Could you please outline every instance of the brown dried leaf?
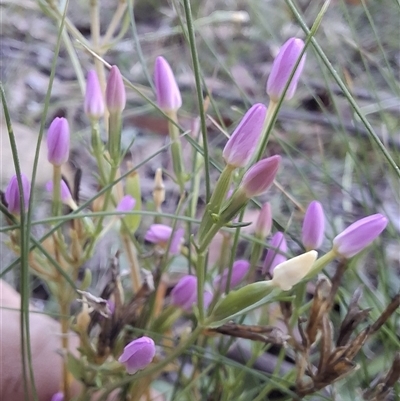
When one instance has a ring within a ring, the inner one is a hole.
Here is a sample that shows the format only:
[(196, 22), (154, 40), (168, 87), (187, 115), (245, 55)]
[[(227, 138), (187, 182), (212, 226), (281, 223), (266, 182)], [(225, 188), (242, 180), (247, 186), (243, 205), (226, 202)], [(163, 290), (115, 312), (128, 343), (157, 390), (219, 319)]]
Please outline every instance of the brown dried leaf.
[(339, 332), (338, 338), (336, 344), (338, 346), (343, 346), (347, 344), (354, 330), (360, 323), (366, 319), (371, 309), (367, 309), (363, 310), (358, 306), (358, 302), (362, 295), (362, 289), (360, 286), (355, 292), (350, 302), (348, 311), (340, 327)]

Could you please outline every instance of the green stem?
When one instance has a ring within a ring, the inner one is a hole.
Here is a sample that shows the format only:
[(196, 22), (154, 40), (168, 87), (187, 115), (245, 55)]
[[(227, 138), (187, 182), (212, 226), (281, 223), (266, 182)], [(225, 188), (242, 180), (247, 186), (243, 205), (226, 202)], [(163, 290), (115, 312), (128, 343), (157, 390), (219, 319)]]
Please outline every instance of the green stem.
[[(318, 43), (313, 36), (315, 32), (314, 25), (310, 30), (303, 20), (292, 0), (285, 0), (291, 11), (296, 18), (304, 32), (308, 35), (308, 39), (306, 43), (311, 42), (315, 51), (321, 59), (327, 68), (352, 107), (354, 111), (364, 125), (368, 133), (379, 149), (383, 154), (387, 161), (393, 169), (396, 175), (400, 178), (400, 169), (388, 151), (356, 102), (348, 88), (339, 75)], [(325, 12), (328, 1), (325, 2), (326, 7), (322, 8), (320, 13)]]
[(206, 196), (206, 202), (208, 203), (210, 196), (210, 184), (209, 159), (208, 144), (207, 131), (204, 106), (199, 64), (199, 59), (195, 39), (195, 33), (192, 15), (191, 12), (191, 7), (190, 0), (183, 0), (187, 25), (188, 36), (190, 47), (190, 52), (192, 56), (193, 67), (194, 77), (195, 75), (196, 91), (198, 100), (199, 112), (203, 142), (205, 178)]
[[(101, 232), (104, 219), (107, 216), (103, 215), (99, 219), (96, 226), (94, 234), (92, 240), (88, 246), (87, 250), (86, 250), (84, 258), (90, 258), (94, 247)], [(105, 194), (103, 206), (103, 210), (106, 211), (111, 197), (113, 187), (111, 187)], [(118, 168), (117, 166), (112, 165), (111, 168), (109, 180), (109, 183), (112, 183), (114, 181)]]
[(324, 255), (315, 262), (311, 270), (308, 274), (304, 279), (304, 280), (308, 280), (317, 274), (321, 272), (324, 267), (338, 256), (336, 252), (332, 249)]
[(276, 120), (278, 109), (279, 104), (271, 101), (268, 106), (267, 113), (265, 119), (259, 144), (255, 159), (252, 164), (260, 160), (263, 156), (265, 152), (271, 132)]
[(175, 110), (167, 113), (170, 118), (168, 121), (168, 125), (169, 133), (171, 141), (171, 146), (172, 160), (174, 172), (179, 186), (181, 194), (184, 192), (184, 186), (186, 181), (186, 177), (183, 156), (181, 142), (179, 134), (177, 115), (177, 113)]
[(129, 235), (122, 234), (122, 239), (123, 245), (125, 249), (125, 253), (129, 263), (132, 284), (135, 295), (142, 286), (142, 282), (140, 274), (140, 267), (139, 262), (137, 257), (137, 253), (135, 245), (131, 241)]
[(221, 205), (225, 199), (228, 192), (231, 183), (232, 177), (235, 167), (230, 165), (226, 165), (221, 174), (216, 184), (215, 188), (208, 204), (204, 213), (200, 226), (198, 236), (200, 244), (208, 233), (214, 223), (212, 214), (218, 215), (220, 211)]
[(203, 239), (199, 246), (198, 251), (200, 253), (204, 253), (208, 246), (211, 242), (214, 237), (217, 233), (222, 227), (222, 225), (220, 224), (214, 224), (206, 234)]
[(206, 253), (202, 252), (197, 255), (197, 267), (196, 265), (197, 273), (197, 304), (199, 311), (199, 321), (202, 325), (204, 321), (204, 285), (206, 265)]
[(52, 210), (53, 216), (57, 217), (61, 212), (61, 166), (53, 166), (53, 195)]
[(96, 160), (98, 166), (100, 178), (100, 182), (103, 186), (106, 181), (106, 176), (104, 168), (104, 147), (100, 137), (99, 125), (99, 121), (92, 121), (91, 124), (92, 131), (91, 132), (91, 141), (93, 154)]

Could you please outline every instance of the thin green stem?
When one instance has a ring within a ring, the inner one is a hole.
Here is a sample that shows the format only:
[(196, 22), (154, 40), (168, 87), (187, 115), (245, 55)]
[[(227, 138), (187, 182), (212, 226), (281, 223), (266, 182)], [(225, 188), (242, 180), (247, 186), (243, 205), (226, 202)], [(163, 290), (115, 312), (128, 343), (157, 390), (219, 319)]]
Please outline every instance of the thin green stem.
[(53, 166), (53, 197), (52, 208), (52, 212), (55, 217), (59, 216), (61, 212), (61, 166)]
[(396, 175), (400, 178), (400, 169), (394, 160), (365, 116), (347, 87), (343, 81), (314, 37), (312, 37), (312, 30), (310, 30), (304, 22), (301, 16), (292, 0), (286, 0), (286, 2), (293, 14), (296, 18), (304, 32), (309, 35), (309, 39), (318, 55), (322, 60), (336, 82), (359, 118), (364, 125), (368, 133), (372, 140), (380, 150), (389, 164), (393, 169)]
[(175, 177), (180, 188), (181, 195), (184, 191), (184, 188), (186, 180), (186, 176), (183, 157), (182, 150), (181, 142), (178, 125), (177, 112), (172, 110), (171, 112), (167, 113), (170, 118), (168, 121), (168, 125), (169, 133), (171, 141), (171, 148), (172, 160)]
[(197, 274), (197, 304), (199, 312), (199, 321), (202, 325), (204, 321), (204, 283), (205, 279), (206, 261), (206, 252), (202, 252), (197, 254), (197, 264), (196, 268)]
[(210, 183), (209, 160), (208, 144), (207, 131), (204, 106), (203, 101), (199, 63), (199, 59), (195, 39), (195, 33), (191, 9), (190, 0), (183, 0), (187, 25), (188, 34), (190, 49), (192, 57), (193, 67), (195, 79), (197, 96), (198, 98), (199, 113), (201, 125), (201, 129), (203, 141), (203, 150), (205, 174), (206, 202), (208, 203), (210, 196)]

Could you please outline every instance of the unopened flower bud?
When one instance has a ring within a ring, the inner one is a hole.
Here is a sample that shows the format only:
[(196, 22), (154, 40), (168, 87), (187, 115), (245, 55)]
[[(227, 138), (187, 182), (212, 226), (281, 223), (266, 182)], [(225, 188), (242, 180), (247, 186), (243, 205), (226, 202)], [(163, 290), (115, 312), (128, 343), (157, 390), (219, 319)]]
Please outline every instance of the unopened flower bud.
[(190, 275), (186, 275), (180, 279), (180, 280), (171, 292), (171, 302), (174, 306), (179, 307), (183, 309), (188, 312), (190, 312), (192, 308), (193, 304), (197, 304), (197, 277)]
[[(20, 194), (17, 177), (15, 174), (11, 179), (6, 189), (5, 194), (5, 200), (7, 203), (7, 207), (9, 212), (15, 215), (19, 215), (21, 211)], [(21, 180), (23, 192), (23, 206), (25, 211), (28, 207), (29, 203), (30, 191), (30, 183), (25, 174), (21, 174)]]
[(318, 256), (318, 254), (314, 249), (308, 252), (288, 260), (276, 266), (273, 272), (272, 283), (284, 291), (288, 291), (295, 285), (301, 281), (310, 271)]
[(178, 110), (182, 106), (182, 101), (180, 92), (173, 73), (171, 68), (167, 61), (161, 56), (156, 58), (154, 76), (156, 91), (157, 103), (161, 110), (165, 112), (174, 111)]
[[(168, 226), (161, 224), (152, 224), (148, 230), (145, 235), (145, 240), (155, 244), (161, 245), (165, 247), (170, 239), (172, 232), (172, 228)], [(180, 253), (180, 247), (182, 242), (184, 231), (183, 229), (176, 229), (171, 242), (169, 251), (172, 255)]]
[(155, 344), (153, 340), (148, 337), (144, 336), (131, 342), (125, 347), (123, 352), (118, 361), (125, 365), (128, 374), (133, 374), (140, 370), (146, 368), (152, 361), (155, 355), (156, 351)]
[(64, 401), (64, 396), (63, 392), (58, 392), (56, 393), (52, 396), (51, 401)]
[[(238, 260), (233, 263), (229, 288), (233, 288), (240, 284), (248, 272), (250, 267), (250, 263), (245, 260)], [(225, 291), (229, 275), (229, 268), (225, 268), (221, 275), (216, 276), (213, 282), (214, 289), (218, 289), (221, 291)]]
[[(290, 38), (281, 48), (273, 63), (272, 69), (267, 82), (267, 92), (272, 102), (278, 102), (281, 97), (291, 75), (294, 67), (305, 45), (301, 39), (297, 38)], [(305, 62), (305, 56), (304, 54), (293, 76), (284, 98), (288, 100), (293, 97)]]
[(89, 119), (98, 120), (103, 116), (105, 108), (103, 96), (101, 88), (96, 71), (94, 70), (89, 70), (87, 77), (86, 86), (86, 90), (84, 104), (84, 110)]
[(68, 159), (69, 155), (70, 139), (70, 134), (68, 122), (65, 118), (61, 117), (56, 117), (50, 125), (47, 135), (48, 161), (55, 166), (60, 166), (65, 163)]
[(262, 130), (266, 114), (266, 107), (259, 103), (251, 107), (247, 112), (227, 142), (223, 151), (223, 157), (226, 163), (235, 167), (245, 167), (250, 160), (258, 144)]
[(278, 170), (281, 158), (278, 154), (259, 161), (255, 164), (244, 174), (240, 187), (245, 194), (248, 199), (261, 194), (265, 192), (272, 184), (274, 180)]
[(357, 254), (374, 241), (386, 227), (388, 223), (388, 219), (382, 214), (375, 214), (359, 220), (351, 225), (340, 234), (333, 239), (333, 248), (336, 253), (346, 258), (350, 258)]
[(269, 272), (271, 274), (276, 266), (283, 262), (287, 260), (287, 257), (284, 255), (287, 251), (287, 245), (286, 240), (282, 232), (277, 232), (272, 238), (269, 245), (270, 245), (271, 249), (269, 249), (265, 258), (263, 266), (263, 273)]
[(325, 218), (323, 208), (320, 202), (316, 201), (312, 201), (308, 207), (304, 219), (302, 229), (302, 241), (304, 246), (307, 250), (318, 249), (322, 244), (324, 238), (325, 222)]
[(271, 207), (270, 203), (265, 203), (260, 210), (255, 224), (255, 234), (258, 238), (263, 239), (264, 239), (270, 234), (272, 226), (272, 218)]
[(107, 82), (106, 89), (106, 94), (105, 96), (107, 108), (110, 114), (121, 114), (125, 107), (126, 103), (126, 95), (124, 83), (120, 72), (117, 66), (113, 65), (111, 68)]
[(116, 209), (117, 212), (130, 212), (135, 207), (136, 201), (133, 197), (129, 195), (125, 195), (120, 201), (117, 206)]
[(162, 170), (161, 168), (157, 168), (155, 175), (154, 184), (153, 194), (153, 198), (155, 206), (155, 210), (160, 211), (162, 203), (165, 201), (165, 187), (162, 176)]

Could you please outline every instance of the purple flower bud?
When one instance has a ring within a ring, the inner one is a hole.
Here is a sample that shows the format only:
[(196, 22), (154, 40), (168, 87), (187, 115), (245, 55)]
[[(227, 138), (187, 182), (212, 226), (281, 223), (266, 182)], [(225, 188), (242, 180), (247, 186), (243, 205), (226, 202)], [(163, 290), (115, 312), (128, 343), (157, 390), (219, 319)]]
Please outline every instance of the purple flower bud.
[(312, 201), (308, 207), (305, 214), (302, 229), (302, 240), (303, 244), (307, 250), (311, 250), (320, 248), (324, 238), (325, 220), (324, 212), (321, 203), (317, 201)]
[(197, 304), (197, 277), (190, 275), (186, 275), (180, 279), (180, 280), (171, 292), (171, 302), (174, 306), (179, 307), (183, 309), (188, 312), (190, 312), (192, 308), (193, 304)]
[(161, 224), (152, 224), (149, 229), (146, 233), (145, 236), (145, 240), (155, 244), (164, 243), (168, 242), (172, 232), (172, 228), (168, 226)]
[(268, 271), (271, 275), (276, 266), (283, 262), (287, 260), (286, 256), (281, 253), (287, 253), (287, 245), (286, 240), (282, 232), (277, 232), (272, 238), (269, 245), (270, 245), (271, 249), (269, 249), (265, 258), (262, 271), (264, 275)]
[(60, 166), (68, 160), (69, 155), (70, 139), (70, 135), (68, 122), (65, 118), (61, 117), (56, 117), (51, 124), (48, 130), (47, 137), (48, 157), (48, 161), (52, 164), (56, 166)]
[[(158, 245), (166, 246), (172, 233), (172, 228), (168, 226), (161, 224), (152, 224), (148, 230), (145, 235), (145, 240)], [(175, 232), (170, 245), (170, 253), (174, 255), (179, 253), (184, 231), (183, 229), (177, 229)]]
[(117, 212), (130, 212), (135, 207), (136, 201), (133, 197), (129, 195), (125, 195), (120, 201), (117, 206), (116, 209)]
[(265, 203), (260, 210), (258, 217), (255, 224), (255, 232), (256, 236), (262, 239), (264, 239), (270, 234), (272, 226), (272, 218), (271, 207), (270, 203)]
[[(5, 194), (5, 199), (7, 203), (7, 207), (9, 212), (16, 215), (19, 215), (21, 211), (20, 198), (20, 192), (19, 190), (17, 177), (15, 174), (11, 179), (6, 189)], [(23, 174), (21, 174), (21, 179), (23, 191), (23, 196), (24, 210), (26, 210), (28, 206), (29, 202), (30, 190), (30, 183), (27, 177)]]
[(111, 68), (107, 82), (106, 89), (106, 93), (105, 98), (108, 111), (112, 114), (121, 114), (125, 107), (126, 103), (126, 95), (124, 83), (120, 72), (117, 66), (113, 65)]
[[(61, 199), (63, 203), (68, 205), (72, 199), (72, 196), (67, 184), (66, 184), (64, 180), (60, 180), (60, 185)], [(52, 193), (53, 191), (53, 181), (48, 181), (45, 186), (47, 191)]]
[[(233, 288), (240, 284), (248, 272), (250, 267), (250, 263), (245, 260), (238, 260), (233, 263), (230, 283), (229, 288)], [(229, 268), (225, 268), (221, 275), (216, 276), (213, 282), (214, 289), (218, 289), (221, 291), (225, 291), (229, 274)]]
[(64, 396), (63, 392), (58, 392), (56, 393), (52, 396), (51, 401), (64, 401)]
[[(290, 38), (281, 48), (273, 63), (271, 72), (267, 82), (267, 93), (270, 97), (271, 101), (278, 102), (291, 75), (294, 67), (305, 45), (301, 39), (295, 38)], [(294, 74), (285, 96), (286, 101), (287, 100), (291, 99), (294, 95), (301, 73), (303, 69), (306, 57), (304, 54)]]
[(261, 134), (266, 114), (266, 107), (263, 105), (258, 103), (251, 107), (247, 112), (227, 142), (223, 151), (223, 157), (226, 163), (235, 167), (245, 167), (250, 160), (258, 144), (259, 138)]
[(165, 112), (178, 110), (181, 107), (182, 103), (181, 95), (178, 87), (173, 73), (170, 66), (166, 60), (162, 57), (157, 57), (155, 64), (154, 78), (155, 82), (157, 102), (158, 106)]
[(244, 175), (240, 186), (242, 190), (249, 199), (253, 197), (261, 194), (267, 190), (272, 184), (274, 180), (278, 170), (281, 157), (278, 155), (274, 155), (274, 156), (264, 159), (258, 162), (251, 167), (249, 169)]
[(128, 374), (133, 374), (140, 370), (146, 368), (152, 361), (155, 355), (156, 351), (155, 344), (153, 340), (148, 337), (144, 336), (131, 342), (125, 347), (123, 352), (118, 361), (125, 365)]
[(335, 237), (333, 241), (333, 248), (337, 253), (346, 258), (350, 258), (360, 252), (377, 238), (386, 227), (388, 223), (388, 219), (382, 214), (375, 214), (359, 220), (351, 225), (340, 234)]
[(84, 104), (84, 110), (87, 116), (91, 119), (98, 120), (103, 116), (105, 108), (103, 96), (100, 84), (95, 70), (90, 70), (87, 75), (86, 90)]

